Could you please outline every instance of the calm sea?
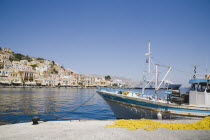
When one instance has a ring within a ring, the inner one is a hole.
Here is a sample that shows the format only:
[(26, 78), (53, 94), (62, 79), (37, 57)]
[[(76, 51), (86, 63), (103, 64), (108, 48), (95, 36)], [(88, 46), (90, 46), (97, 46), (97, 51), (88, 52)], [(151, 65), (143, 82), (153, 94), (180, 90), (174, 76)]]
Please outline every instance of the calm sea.
[[(70, 120), (74, 119), (85, 120), (102, 120), (115, 119), (115, 117), (111, 110), (104, 100), (97, 94), (95, 94), (95, 89), (88, 89), (66, 88), (0, 88), (0, 122), (13, 123), (26, 122), (31, 121), (33, 116), (39, 116), (43, 120)], [(154, 90), (146, 90), (145, 92), (152, 95), (154, 92)], [(160, 96), (164, 96), (164, 90), (160, 90)], [(84, 103), (92, 96), (94, 97), (85, 104)], [(135, 92), (140, 92), (140, 89), (136, 89)], [(75, 110), (77, 107), (79, 109)], [(76, 111), (72, 112), (74, 110)]]

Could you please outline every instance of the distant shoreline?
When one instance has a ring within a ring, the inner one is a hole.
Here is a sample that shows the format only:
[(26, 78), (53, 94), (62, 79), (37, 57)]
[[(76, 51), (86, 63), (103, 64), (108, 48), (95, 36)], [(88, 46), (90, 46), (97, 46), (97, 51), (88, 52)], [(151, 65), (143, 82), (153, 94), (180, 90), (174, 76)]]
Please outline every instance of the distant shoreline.
[(72, 86), (36, 86), (38, 85), (30, 86), (18, 86), (4, 85), (0, 85), (0, 88), (97, 88), (95, 87), (86, 87)]

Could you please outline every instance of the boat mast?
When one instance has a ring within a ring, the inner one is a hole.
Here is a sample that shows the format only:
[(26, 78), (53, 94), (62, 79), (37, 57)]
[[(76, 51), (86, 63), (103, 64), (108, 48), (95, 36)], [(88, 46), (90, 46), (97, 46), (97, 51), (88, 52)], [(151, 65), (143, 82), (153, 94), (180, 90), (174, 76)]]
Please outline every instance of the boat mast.
[[(166, 78), (171, 70), (171, 67), (170, 66), (166, 66), (158, 64), (156, 64), (155, 77), (155, 93), (154, 97), (155, 95), (155, 100), (157, 100), (157, 92), (160, 88), (163, 82)], [(160, 84), (158, 84), (159, 73), (158, 70), (158, 66), (164, 67), (169, 69), (168, 70), (164, 77), (163, 78)]]
[(155, 96), (154, 94), (155, 100), (157, 100), (157, 96), (158, 86), (158, 64), (156, 64), (155, 77)]
[(150, 74), (151, 70), (151, 65), (150, 67), (151, 63), (151, 57), (150, 44), (150, 39), (148, 42), (148, 53), (145, 54), (147, 57), (148, 55), (146, 63), (147, 61), (148, 65), (148, 74)]
[[(151, 66), (150, 67), (151, 63), (151, 57), (150, 44), (150, 39), (148, 42), (148, 53), (145, 54), (146, 57), (147, 55), (146, 63), (148, 63), (148, 69), (147, 74), (148, 76), (151, 72), (151, 68), (150, 70)], [(145, 83), (143, 86), (142, 92), (144, 95), (144, 91), (147, 86), (152, 82), (150, 81), (148, 85), (147, 83), (145, 87)], [(144, 75), (143, 79), (144, 84), (145, 82), (146, 78), (145, 77), (145, 73), (142, 75)]]

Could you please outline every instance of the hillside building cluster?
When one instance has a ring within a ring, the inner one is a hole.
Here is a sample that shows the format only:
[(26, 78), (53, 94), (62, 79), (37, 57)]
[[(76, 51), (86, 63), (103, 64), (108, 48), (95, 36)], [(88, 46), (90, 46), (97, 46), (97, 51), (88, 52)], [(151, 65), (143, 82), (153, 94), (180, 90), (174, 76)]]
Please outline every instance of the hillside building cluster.
[[(123, 82), (120, 79), (113, 81), (105, 79), (105, 77), (101, 76), (97, 76), (80, 74), (75, 72), (70, 69), (65, 69), (61, 66), (53, 61), (47, 60), (40, 58), (25, 56), (20, 54), (18, 55), (11, 51), (13, 50), (6, 48), (2, 48), (4, 49), (0, 49), (0, 84), (3, 85), (25, 85), (32, 86), (30, 85), (49, 86), (70, 86), (75, 87), (80, 86), (85, 87), (106, 86), (111, 86), (114, 84), (118, 86), (122, 86)], [(28, 58), (26, 59), (18, 59), (14, 57), (19, 56), (23, 58)]]

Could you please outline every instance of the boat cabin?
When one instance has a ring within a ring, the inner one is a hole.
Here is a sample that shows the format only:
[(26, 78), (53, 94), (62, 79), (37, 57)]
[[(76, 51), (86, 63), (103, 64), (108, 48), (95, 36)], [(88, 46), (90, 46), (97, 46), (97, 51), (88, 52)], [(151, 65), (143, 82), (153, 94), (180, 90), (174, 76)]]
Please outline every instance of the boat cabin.
[(206, 79), (208, 78), (204, 79), (192, 79), (188, 82), (191, 84), (191, 87), (189, 95), (189, 104), (192, 105), (203, 105), (210, 106), (210, 79)]

